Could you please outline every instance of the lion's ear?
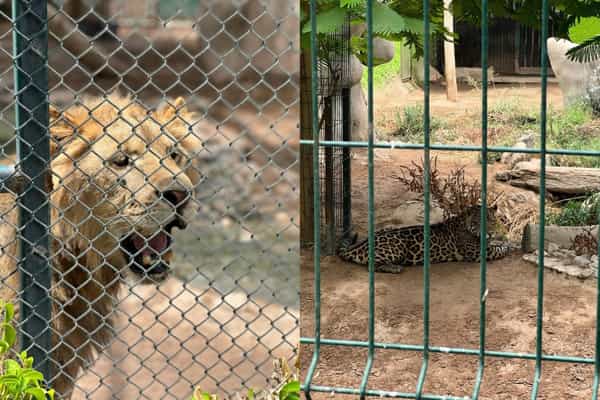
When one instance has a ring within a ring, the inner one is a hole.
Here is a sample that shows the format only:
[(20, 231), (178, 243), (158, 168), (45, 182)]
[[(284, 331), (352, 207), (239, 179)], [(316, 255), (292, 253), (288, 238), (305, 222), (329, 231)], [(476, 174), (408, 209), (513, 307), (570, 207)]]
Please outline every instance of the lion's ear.
[(49, 106), (50, 132), (51, 137), (50, 144), (50, 148), (51, 156), (54, 156), (66, 141), (69, 138), (73, 136), (77, 125), (73, 116), (67, 112), (62, 113), (52, 105)]
[(165, 122), (173, 118), (177, 114), (181, 117), (189, 112), (185, 104), (185, 101), (183, 97), (178, 97), (172, 101), (166, 101), (166, 104), (158, 110), (159, 115)]

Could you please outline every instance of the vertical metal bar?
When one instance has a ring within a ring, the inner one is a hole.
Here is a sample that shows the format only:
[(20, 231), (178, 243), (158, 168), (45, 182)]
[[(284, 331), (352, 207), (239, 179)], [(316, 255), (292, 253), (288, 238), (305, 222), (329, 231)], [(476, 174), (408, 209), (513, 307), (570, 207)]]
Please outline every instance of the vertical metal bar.
[(423, 0), (424, 47), (424, 181), (424, 272), (424, 300), (423, 321), (424, 327), (423, 342), (424, 346), (423, 351), (423, 360), (416, 388), (416, 395), (417, 399), (421, 398), (422, 392), (426, 377), (428, 367), (429, 355), (430, 286), (430, 182), (430, 84), (430, 75), (429, 71), (430, 57), (430, 24), (429, 20), (430, 6), (429, 0)]
[(479, 295), (480, 307), (480, 332), (479, 355), (478, 369), (472, 397), (474, 399), (478, 398), (484, 371), (485, 361), (486, 306), (487, 276), (487, 185), (488, 150), (487, 148), (488, 120), (487, 118), (488, 106), (487, 98), (488, 94), (488, 76), (487, 72), (488, 64), (488, 4), (487, 0), (482, 0), (481, 45), (482, 90), (482, 103), (481, 120), (482, 142), (481, 158), (482, 162), (481, 179), (482, 188), (481, 195), (480, 238), (480, 291)]
[(374, 357), (375, 349), (374, 343), (375, 329), (375, 307), (374, 303), (375, 299), (374, 272), (375, 261), (374, 218), (374, 128), (373, 123), (374, 119), (373, 110), (373, 6), (373, 0), (367, 0), (366, 20), (367, 28), (367, 45), (368, 91), (367, 95), (368, 103), (368, 210), (368, 261), (369, 283), (369, 293), (368, 340), (368, 355), (361, 383), (359, 388), (360, 398), (364, 399), (367, 388), (368, 380)]
[(545, 180), (546, 166), (546, 133), (547, 111), (547, 47), (548, 25), (548, 0), (542, 0), (541, 31), (541, 58), (540, 62), (541, 68), (541, 114), (540, 137), (540, 191), (540, 226), (538, 248), (538, 270), (537, 278), (538, 282), (537, 299), (536, 342), (536, 358), (534, 378), (531, 397), (532, 400), (537, 398), (541, 376), (542, 362), (543, 305), (544, 281), (544, 254), (545, 232), (545, 202), (546, 184)]
[[(324, 180), (325, 184), (325, 220), (327, 224), (327, 231), (325, 251), (327, 256), (335, 254), (336, 230), (336, 215), (335, 210), (336, 206), (334, 185), (335, 187), (334, 164), (334, 153), (335, 149), (332, 147), (327, 147), (323, 149), (325, 162)], [(333, 135), (335, 127), (334, 122), (334, 108), (336, 105), (334, 102), (335, 92), (324, 97), (324, 114), (322, 118), (324, 118), (324, 139), (328, 141), (333, 140)]]
[(49, 327), (51, 316), (51, 303), (49, 295), (51, 280), (51, 272), (49, 262), (49, 238), (50, 214), (47, 183), (50, 156), (49, 149), (48, 120), (48, 73), (47, 58), (48, 42), (47, 19), (47, 6), (45, 0), (12, 0), (13, 24), (13, 47), (15, 67), (17, 150), (21, 172), (31, 183), (18, 198), (20, 216), (19, 228), (20, 236), (20, 255), (18, 264), (20, 272), (21, 286), (21, 346), (35, 359), (35, 366), (46, 378), (51, 381), (50, 370), (51, 331)]
[[(594, 372), (594, 376), (592, 390), (592, 399), (595, 400), (598, 398), (598, 389), (600, 381), (600, 325), (599, 321), (600, 309), (600, 282), (598, 279), (598, 271), (600, 271), (600, 257), (598, 263), (598, 268), (596, 274), (597, 295), (596, 302), (596, 328), (595, 349)], [(598, 218), (598, 238), (600, 238), (600, 204), (598, 204), (596, 210)], [(600, 254), (600, 240), (598, 240), (598, 245), (597, 254)]]
[(320, 195), (319, 160), (319, 149), (320, 139), (319, 135), (317, 85), (318, 76), (317, 61), (317, 37), (316, 14), (316, 0), (310, 0), (310, 12), (311, 30), (310, 34), (311, 68), (311, 91), (312, 113), (313, 153), (313, 177), (314, 193), (313, 197), (314, 219), (314, 295), (315, 341), (312, 358), (305, 381), (305, 395), (310, 399), (310, 387), (320, 355), (321, 329), (320, 325), (321, 321), (320, 257), (320, 249), (321, 245), (320, 240)]
[[(351, 149), (345, 146), (342, 150), (342, 166), (343, 170), (342, 187), (343, 195), (342, 193), (343, 214), (342, 221), (343, 235), (346, 235), (350, 233), (352, 229), (351, 196)], [(342, 88), (343, 126), (343, 141), (351, 141), (351, 88)]]

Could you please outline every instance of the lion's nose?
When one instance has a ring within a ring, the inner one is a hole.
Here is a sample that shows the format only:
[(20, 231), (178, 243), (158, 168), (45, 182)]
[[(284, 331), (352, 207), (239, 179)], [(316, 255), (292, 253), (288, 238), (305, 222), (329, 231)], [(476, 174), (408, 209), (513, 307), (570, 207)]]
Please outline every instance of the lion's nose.
[(174, 207), (178, 207), (182, 206), (188, 198), (190, 192), (183, 190), (166, 190), (161, 193), (161, 195), (167, 202), (171, 203)]

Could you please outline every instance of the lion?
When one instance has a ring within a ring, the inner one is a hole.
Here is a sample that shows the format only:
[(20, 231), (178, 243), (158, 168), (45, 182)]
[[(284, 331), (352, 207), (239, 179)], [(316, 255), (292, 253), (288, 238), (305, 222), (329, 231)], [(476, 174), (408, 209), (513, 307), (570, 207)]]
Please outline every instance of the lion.
[[(201, 176), (195, 165), (195, 156), (203, 143), (190, 127), (196, 116), (186, 108), (182, 97), (151, 110), (147, 110), (127, 97), (112, 94), (105, 99), (87, 99), (61, 113), (50, 106), (51, 163), (52, 187), (50, 198), (51, 218), (52, 311), (53, 355), (54, 366), (60, 366), (51, 385), (63, 399), (70, 399), (74, 381), (86, 369), (111, 338), (112, 316), (119, 290), (127, 278), (144, 283), (160, 283), (168, 276), (172, 255), (172, 229), (184, 229), (194, 213), (194, 189)], [(0, 271), (3, 279), (0, 291), (0, 298), (18, 304), (18, 288), (16, 231), (17, 219), (15, 195), (1, 194), (0, 199)]]

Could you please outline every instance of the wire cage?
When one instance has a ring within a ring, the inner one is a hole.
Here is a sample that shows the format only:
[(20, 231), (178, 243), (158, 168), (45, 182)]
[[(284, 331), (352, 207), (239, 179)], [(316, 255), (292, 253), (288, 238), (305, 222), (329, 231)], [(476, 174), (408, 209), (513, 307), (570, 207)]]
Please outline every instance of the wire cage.
[[(350, 69), (351, 65), (350, 38), (350, 22), (346, 21), (336, 32), (325, 35), (319, 44), (318, 94), (319, 102), (319, 133), (321, 140), (330, 141), (347, 141), (351, 139)], [(321, 204), (321, 226), (323, 249), (325, 253), (330, 255), (335, 254), (336, 247), (339, 241), (351, 232), (351, 157), (349, 148), (326, 147), (321, 149), (319, 155), (320, 172)]]
[(18, 303), (20, 346), (30, 352), (49, 384), (70, 399), (188, 399), (194, 388), (223, 395), (268, 385), (276, 358), (293, 360), (298, 340), (297, 161), (298, 131), (298, 8), (294, 2), (265, 0), (225, 1), (151, 0), (137, 2), (78, 0), (0, 2), (0, 69), (1, 239), (2, 300)]

